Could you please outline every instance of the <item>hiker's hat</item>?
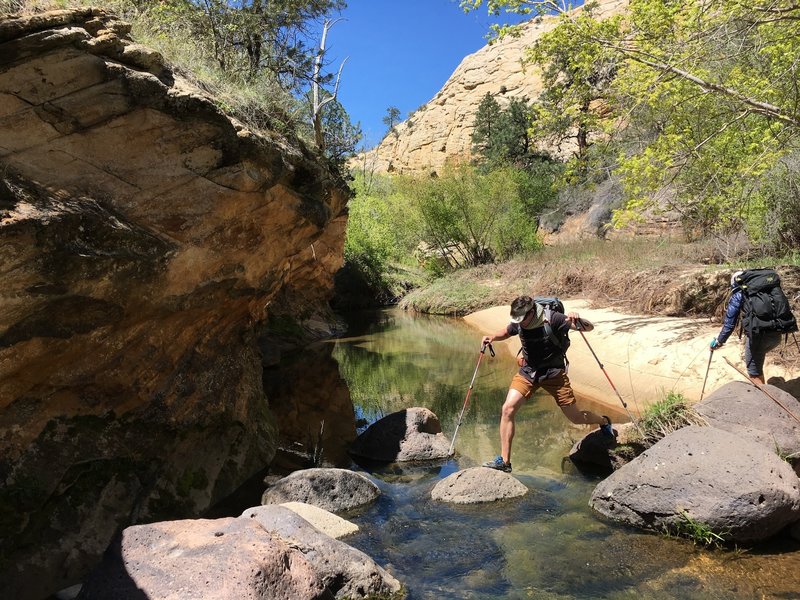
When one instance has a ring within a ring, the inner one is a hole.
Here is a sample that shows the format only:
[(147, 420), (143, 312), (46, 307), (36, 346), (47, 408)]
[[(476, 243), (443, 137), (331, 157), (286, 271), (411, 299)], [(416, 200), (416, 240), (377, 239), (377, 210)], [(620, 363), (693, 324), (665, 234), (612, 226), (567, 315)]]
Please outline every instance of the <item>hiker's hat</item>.
[(740, 287), (738, 285), (737, 278), (745, 272), (741, 270), (734, 272), (731, 278), (731, 279), (730, 283), (732, 288)]
[(512, 305), (510, 314), (511, 322), (518, 323), (522, 322), (531, 309), (536, 308), (537, 316), (540, 309), (534, 300), (529, 297), (522, 297), (519, 303), (515, 301)]

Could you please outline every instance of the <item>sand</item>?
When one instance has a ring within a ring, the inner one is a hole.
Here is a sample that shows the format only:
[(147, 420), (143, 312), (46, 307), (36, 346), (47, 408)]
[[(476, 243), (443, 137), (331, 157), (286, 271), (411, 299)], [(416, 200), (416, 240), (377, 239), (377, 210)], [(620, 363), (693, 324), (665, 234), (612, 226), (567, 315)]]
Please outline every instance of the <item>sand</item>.
[[(587, 341), (603, 365), (610, 379), (634, 416), (647, 406), (660, 400), (670, 391), (680, 393), (691, 402), (699, 401), (710, 354), (709, 343), (719, 332), (722, 323), (714, 323), (707, 319), (700, 319), (629, 315), (615, 310), (592, 308), (584, 300), (563, 300), (567, 312), (574, 311), (595, 324), (595, 330), (585, 334), (586, 342), (576, 330), (570, 333), (571, 345), (568, 353), (570, 379), (577, 395), (619, 409), (622, 404), (589, 349)], [(735, 331), (724, 347), (716, 351), (712, 358), (704, 395), (707, 396), (717, 388), (730, 381), (742, 381), (746, 378), (725, 362), (724, 356), (744, 373), (745, 369), (742, 357), (744, 346)], [(493, 334), (505, 328), (509, 320), (509, 305), (479, 311), (466, 316), (464, 320), (483, 334)], [(785, 370), (773, 364), (768, 354), (765, 369), (767, 380), (772, 377), (791, 378)], [(505, 341), (494, 343), (496, 351), (503, 349), (515, 355), (519, 348), (519, 338), (515, 336)]]

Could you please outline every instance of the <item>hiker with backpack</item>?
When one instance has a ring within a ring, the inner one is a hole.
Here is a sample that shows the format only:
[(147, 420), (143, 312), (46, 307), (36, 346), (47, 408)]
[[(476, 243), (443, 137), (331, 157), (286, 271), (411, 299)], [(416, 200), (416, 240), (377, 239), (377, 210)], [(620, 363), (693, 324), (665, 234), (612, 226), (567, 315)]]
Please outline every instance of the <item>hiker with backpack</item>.
[(569, 342), (567, 334), (569, 330), (591, 331), (594, 327), (589, 321), (582, 319), (574, 311), (564, 315), (563, 304), (556, 298), (533, 298), (529, 296), (520, 296), (511, 303), (510, 322), (507, 327), (493, 335), (484, 336), (481, 342), (485, 345), (519, 334), (521, 345), (520, 369), (513, 378), (501, 411), (500, 432), (501, 454), (483, 466), (511, 473), (511, 448), (515, 430), (515, 415), (525, 402), (540, 387), (552, 396), (566, 417), (572, 422), (578, 424), (598, 424), (606, 436), (614, 437), (610, 419), (589, 411), (579, 410), (567, 373), (567, 363), (565, 355)]
[(717, 337), (711, 341), (710, 348), (712, 352), (724, 345), (734, 330), (741, 316), (739, 338), (744, 332), (745, 338), (744, 358), (748, 376), (752, 383), (759, 385), (765, 384), (764, 365), (766, 354), (780, 344), (781, 337), (798, 330), (797, 323), (790, 309), (788, 300), (781, 288), (779, 275), (773, 269), (754, 269), (735, 272), (731, 278), (731, 294), (726, 306), (725, 319), (721, 330)]

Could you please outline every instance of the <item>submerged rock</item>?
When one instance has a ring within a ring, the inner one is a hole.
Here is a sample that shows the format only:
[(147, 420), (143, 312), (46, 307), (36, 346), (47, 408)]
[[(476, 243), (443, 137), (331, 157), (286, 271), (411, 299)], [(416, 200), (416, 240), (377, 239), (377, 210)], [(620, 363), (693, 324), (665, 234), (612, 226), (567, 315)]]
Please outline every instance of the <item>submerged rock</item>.
[(431, 496), (433, 500), (458, 504), (474, 504), (509, 499), (524, 496), (529, 489), (510, 474), (499, 470), (483, 467), (473, 467), (452, 474), (437, 483), (431, 491)]
[(449, 441), (443, 434), (438, 417), (429, 409), (422, 407), (413, 407), (390, 414), (375, 422), (355, 440), (351, 447), (351, 454), (376, 461), (393, 462), (434, 460), (446, 458), (449, 453)]
[(294, 501), (310, 504), (334, 513), (343, 512), (369, 504), (375, 500), (381, 493), (377, 485), (360, 473), (344, 469), (330, 468), (312, 468), (295, 472), (281, 479), (265, 491), (262, 497), (262, 504), (280, 504)]
[(766, 539), (800, 518), (800, 481), (790, 466), (760, 444), (712, 427), (689, 426), (668, 435), (635, 459), (615, 472), (597, 486), (592, 495), (590, 505), (595, 511), (612, 520), (651, 530), (675, 530), (691, 521), (707, 526), (714, 532), (733, 542), (752, 542)]

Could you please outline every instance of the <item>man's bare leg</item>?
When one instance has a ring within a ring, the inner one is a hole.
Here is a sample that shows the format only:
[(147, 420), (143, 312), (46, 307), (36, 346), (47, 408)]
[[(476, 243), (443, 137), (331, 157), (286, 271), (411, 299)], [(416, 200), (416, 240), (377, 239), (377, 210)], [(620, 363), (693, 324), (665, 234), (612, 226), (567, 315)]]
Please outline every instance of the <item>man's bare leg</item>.
[(763, 375), (751, 376), (753, 375), (748, 375), (749, 378), (752, 383), (756, 385), (765, 385), (765, 379)]
[(525, 399), (520, 391), (511, 388), (508, 392), (507, 396), (502, 408), (500, 426), (501, 450), (501, 455), (504, 462), (510, 463), (512, 441), (515, 433), (515, 414), (524, 403)]
[(606, 422), (603, 417), (590, 411), (579, 410), (576, 403), (565, 406), (560, 406), (563, 413), (572, 423), (585, 425), (592, 424), (602, 425)]

